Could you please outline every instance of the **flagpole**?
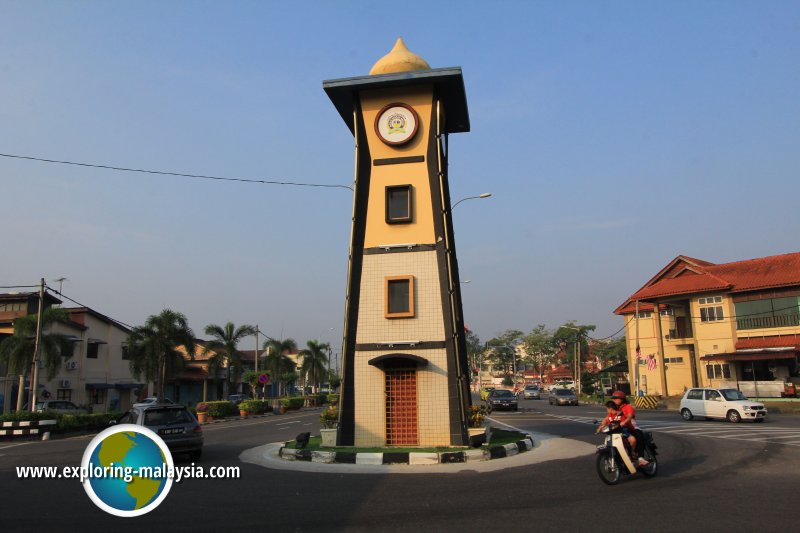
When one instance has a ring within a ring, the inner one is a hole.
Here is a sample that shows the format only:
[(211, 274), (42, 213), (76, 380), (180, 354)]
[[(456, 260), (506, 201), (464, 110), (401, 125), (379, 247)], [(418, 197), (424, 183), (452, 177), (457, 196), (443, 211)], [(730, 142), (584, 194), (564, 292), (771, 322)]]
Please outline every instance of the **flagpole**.
[(639, 397), (640, 391), (640, 365), (639, 361), (640, 357), (639, 332), (639, 300), (635, 300), (635, 305), (635, 378), (635, 386), (634, 395)]

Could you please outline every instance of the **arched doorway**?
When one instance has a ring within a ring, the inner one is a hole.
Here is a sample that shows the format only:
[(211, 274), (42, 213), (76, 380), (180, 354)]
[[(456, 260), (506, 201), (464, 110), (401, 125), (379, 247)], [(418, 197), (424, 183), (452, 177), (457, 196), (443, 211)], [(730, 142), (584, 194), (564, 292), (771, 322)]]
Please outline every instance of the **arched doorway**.
[(385, 437), (387, 446), (410, 446), (419, 445), (417, 375), (418, 367), (426, 365), (427, 361), (421, 357), (405, 354), (389, 354), (372, 359), (369, 364), (380, 367), (384, 370), (385, 391)]

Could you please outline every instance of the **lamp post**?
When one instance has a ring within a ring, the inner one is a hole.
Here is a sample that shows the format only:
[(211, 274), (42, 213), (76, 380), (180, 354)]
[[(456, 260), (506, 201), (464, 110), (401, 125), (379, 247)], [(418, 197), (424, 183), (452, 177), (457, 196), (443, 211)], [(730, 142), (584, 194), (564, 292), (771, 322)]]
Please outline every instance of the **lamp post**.
[(580, 361), (580, 340), (579, 336), (581, 331), (580, 328), (573, 327), (569, 326), (560, 326), (565, 329), (570, 329), (576, 331), (575, 352), (575, 374), (576, 396), (579, 396), (581, 391)]
[(463, 198), (459, 200), (451, 207), (451, 212), (458, 205), (463, 202), (468, 200), (475, 199), (483, 199), (488, 198), (492, 196), (492, 193), (482, 193), (482, 194), (475, 196), (471, 196)]

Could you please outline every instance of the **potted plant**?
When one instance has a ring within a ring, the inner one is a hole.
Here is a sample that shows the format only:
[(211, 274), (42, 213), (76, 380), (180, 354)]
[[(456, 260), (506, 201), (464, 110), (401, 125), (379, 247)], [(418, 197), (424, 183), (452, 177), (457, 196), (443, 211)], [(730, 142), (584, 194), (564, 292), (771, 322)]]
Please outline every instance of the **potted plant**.
[(331, 405), (320, 413), (320, 423), (321, 427), (320, 431), (321, 435), (321, 443), (322, 447), (335, 447), (336, 443), (338, 430), (337, 431), (339, 413), (337, 406)]
[[(486, 407), (474, 405), (470, 407), (468, 435), (471, 442), (476, 437), (483, 434), (488, 433), (488, 428), (484, 426), (486, 418)], [(488, 439), (488, 434), (486, 438)]]
[(197, 404), (196, 409), (197, 417), (199, 424), (206, 424), (208, 416), (207, 412), (209, 407), (207, 403), (203, 402)]

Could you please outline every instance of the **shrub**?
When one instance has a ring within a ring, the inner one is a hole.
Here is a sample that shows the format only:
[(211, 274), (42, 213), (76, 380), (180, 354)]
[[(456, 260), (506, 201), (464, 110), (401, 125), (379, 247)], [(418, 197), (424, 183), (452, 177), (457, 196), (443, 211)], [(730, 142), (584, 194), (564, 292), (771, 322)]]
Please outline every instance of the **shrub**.
[(57, 425), (58, 429), (62, 431), (80, 431), (95, 430), (99, 431), (108, 427), (111, 421), (115, 421), (120, 417), (120, 413), (99, 413), (97, 414), (75, 414), (77, 415), (63, 414), (57, 415), (58, 424)]
[(224, 401), (218, 401), (204, 402), (207, 404), (207, 408), (206, 412), (208, 416), (219, 418), (223, 418), (226, 416), (238, 415), (238, 409), (232, 402), (222, 400)]
[(267, 413), (272, 411), (272, 407), (269, 401), (263, 400), (247, 400), (241, 402), (238, 407), (240, 411), (242, 410), (254, 414), (260, 414)]
[(335, 393), (333, 393), (328, 395), (328, 401), (329, 401), (331, 405), (337, 405), (339, 401), (340, 395)]
[(502, 381), (502, 385), (506, 386), (510, 386), (514, 385), (514, 381), (509, 377), (505, 377)]
[(58, 419), (58, 415), (49, 411), (39, 412), (17, 411), (19, 412), (12, 412), (0, 415), (0, 422), (15, 422), (20, 421), (43, 420), (49, 420)]
[(280, 405), (290, 410), (297, 410), (303, 407), (305, 399), (302, 397), (291, 397), (289, 398), (284, 398), (280, 400)]
[(204, 413), (208, 411), (209, 406), (207, 402), (202, 402), (197, 404), (195, 412), (198, 413)]
[(320, 414), (320, 423), (323, 429), (333, 429), (337, 427), (338, 421), (339, 412), (337, 406), (331, 405)]

